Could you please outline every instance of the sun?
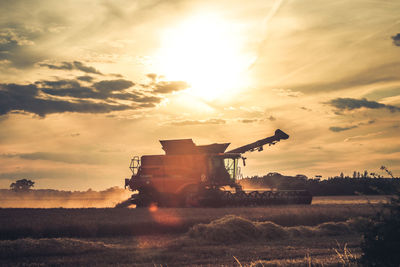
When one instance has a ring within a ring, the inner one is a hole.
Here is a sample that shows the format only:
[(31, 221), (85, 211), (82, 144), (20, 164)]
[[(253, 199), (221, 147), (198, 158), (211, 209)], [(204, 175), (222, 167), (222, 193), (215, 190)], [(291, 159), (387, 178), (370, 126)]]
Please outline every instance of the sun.
[(246, 71), (252, 59), (244, 52), (244, 41), (240, 32), (240, 26), (228, 22), (214, 15), (203, 15), (194, 16), (171, 28), (165, 30), (161, 39), (161, 47), (156, 57), (158, 62), (158, 68), (165, 77), (170, 80), (184, 80), (192, 86), (185, 92), (191, 95), (206, 100), (213, 100), (218, 98), (229, 97), (246, 84)]

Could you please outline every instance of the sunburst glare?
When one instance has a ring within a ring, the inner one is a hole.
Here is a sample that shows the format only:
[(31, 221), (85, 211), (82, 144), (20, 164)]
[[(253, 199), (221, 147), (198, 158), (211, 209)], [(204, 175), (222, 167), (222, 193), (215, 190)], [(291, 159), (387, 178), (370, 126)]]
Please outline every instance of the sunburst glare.
[(162, 37), (161, 47), (157, 56), (158, 66), (167, 79), (176, 80), (183, 80), (189, 83), (191, 86), (186, 92), (191, 95), (206, 100), (213, 100), (220, 97), (226, 97), (233, 94), (239, 90), (249, 82), (245, 72), (252, 59), (250, 54), (243, 51), (244, 40), (240, 33), (240, 25), (235, 25), (216, 16), (212, 15), (198, 15), (190, 18), (178, 25), (165, 31)]

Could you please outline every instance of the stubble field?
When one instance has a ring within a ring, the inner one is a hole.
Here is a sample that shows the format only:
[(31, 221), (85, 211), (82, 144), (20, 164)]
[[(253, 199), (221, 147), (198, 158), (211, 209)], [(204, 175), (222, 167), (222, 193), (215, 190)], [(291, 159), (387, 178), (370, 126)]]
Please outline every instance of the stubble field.
[(268, 266), (328, 265), (347, 264), (360, 254), (361, 230), (368, 217), (374, 214), (386, 197), (376, 197), (367, 199), (363, 197), (325, 197), (315, 197), (312, 205), (307, 206), (301, 205), (261, 207), (174, 209), (170, 208), (150, 209), (113, 209), (109, 208), (71, 209), (58, 208), (54, 209), (0, 209), (0, 265), (63, 265), (67, 266), (110, 265), (164, 266), (203, 265), (247, 266), (251, 265)]

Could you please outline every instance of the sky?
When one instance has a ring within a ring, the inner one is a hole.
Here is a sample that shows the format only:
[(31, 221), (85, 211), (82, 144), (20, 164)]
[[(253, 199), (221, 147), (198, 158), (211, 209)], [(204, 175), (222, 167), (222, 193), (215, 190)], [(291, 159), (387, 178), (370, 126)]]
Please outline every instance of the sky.
[(326, 177), (366, 170), (377, 173), (383, 164), (396, 175), (400, 175), (400, 3), (396, 0), (356, 0), (352, 1), (288, 0), (237, 1), (233, 0), (165, 1), (105, 1), (0, 0), (0, 188), (6, 188), (17, 179), (33, 179), (36, 187), (70, 190), (100, 190), (114, 186), (123, 186), (124, 178), (130, 177), (129, 162), (134, 155), (163, 154), (158, 140), (192, 138), (197, 145), (231, 142), (230, 149), (273, 135), (278, 128), (290, 135), (289, 140), (284, 140), (259, 152), (247, 153), (246, 166), (241, 168), (244, 176), (263, 175), (273, 171), (288, 175), (304, 174), (311, 178), (318, 174)]

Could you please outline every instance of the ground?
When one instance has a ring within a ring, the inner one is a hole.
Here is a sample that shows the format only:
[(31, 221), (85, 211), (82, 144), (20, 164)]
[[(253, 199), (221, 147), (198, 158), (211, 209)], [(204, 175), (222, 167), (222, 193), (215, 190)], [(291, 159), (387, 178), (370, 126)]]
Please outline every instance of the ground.
[[(65, 252), (59, 251), (52, 252), (48, 250), (44, 255), (39, 255), (32, 252), (31, 255), (3, 258), (0, 262), (3, 265), (15, 266), (19, 265), (30, 266), (36, 266), (42, 264), (68, 266), (87, 266), (91, 265), (102, 266), (204, 266), (239, 266), (238, 260), (243, 267), (262, 261), (264, 266), (275, 265), (282, 266), (303, 264), (307, 265), (309, 261), (327, 266), (339, 264), (342, 262), (337, 252), (344, 254), (344, 246), (355, 256), (359, 255), (360, 235), (349, 235), (329, 237), (282, 240), (276, 240), (268, 242), (247, 242), (227, 245), (213, 244), (194, 244), (190, 246), (175, 243), (181, 237), (177, 235), (154, 235), (152, 236), (142, 236), (138, 238), (123, 238), (125, 237), (98, 239), (72, 239), (71, 245), (77, 246), (77, 249), (70, 249), (64, 245)], [(87, 250), (82, 250), (81, 245), (76, 245), (80, 240), (87, 246)], [(68, 239), (60, 239), (59, 244), (67, 243)]]
[(36, 266), (40, 265), (73, 266), (86, 266), (90, 265), (103, 266), (183, 266), (248, 266), (252, 265), (267, 266), (323, 266), (351, 264), (351, 260), (360, 255), (361, 234), (356, 227), (362, 219), (369, 217), (379, 208), (377, 202), (386, 198), (374, 198), (371, 204), (365, 204), (365, 198), (359, 197), (325, 198), (315, 198), (313, 205), (208, 209), (159, 209), (155, 210), (135, 209), (0, 209), (0, 266)]

